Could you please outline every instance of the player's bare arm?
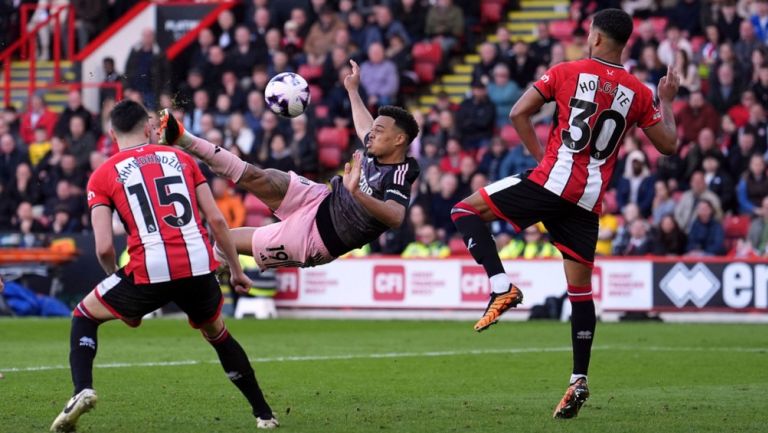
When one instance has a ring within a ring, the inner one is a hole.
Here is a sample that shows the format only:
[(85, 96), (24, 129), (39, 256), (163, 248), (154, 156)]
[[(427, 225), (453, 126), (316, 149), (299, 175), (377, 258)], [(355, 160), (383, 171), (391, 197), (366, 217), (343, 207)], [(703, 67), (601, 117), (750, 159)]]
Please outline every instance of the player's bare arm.
[(680, 80), (679, 76), (673, 67), (669, 66), (667, 75), (661, 78), (657, 89), (657, 93), (659, 98), (662, 120), (654, 125), (644, 130), (645, 134), (651, 141), (656, 149), (661, 153), (665, 155), (671, 155), (675, 153), (677, 149), (677, 130), (672, 107), (672, 103), (678, 92)]
[(183, 125), (174, 118), (167, 109), (160, 111), (159, 143), (178, 146), (203, 161), (218, 175), (236, 182), (244, 189), (255, 195), (265, 203), (270, 209), (275, 210), (279, 207), (287, 191), (290, 180), (289, 174), (278, 170), (270, 169), (262, 169), (247, 163), (228, 151), (194, 135), (184, 129)]
[(231, 278), (230, 277), (231, 286), (239, 293), (246, 293), (251, 288), (252, 284), (251, 280), (245, 275), (241, 267), (235, 245), (231, 237), (227, 223), (216, 204), (209, 186), (205, 183), (201, 183), (195, 190), (199, 206), (204, 216), (210, 225), (213, 236), (216, 242), (216, 248), (222, 252), (226, 260), (229, 265)]
[(94, 232), (96, 252), (98, 260), (105, 273), (110, 275), (117, 271), (116, 254), (114, 249), (112, 225), (112, 210), (106, 206), (97, 206), (92, 209), (91, 214), (92, 224)]
[(537, 90), (531, 87), (524, 94), (513, 107), (509, 116), (513, 126), (517, 131), (523, 143), (538, 163), (543, 159), (543, 151), (542, 146), (538, 139), (531, 119), (533, 115), (537, 113), (546, 101)]
[(353, 72), (344, 79), (344, 86), (348, 92), (352, 109), (353, 121), (357, 135), (363, 142), (367, 133), (371, 130), (373, 123), (373, 118), (359, 94), (360, 76), (360, 69), (358, 65), (354, 60), (350, 60), (350, 64)]
[(363, 192), (359, 187), (362, 165), (362, 160), (363, 156), (361, 150), (354, 153), (352, 163), (346, 163), (344, 168), (343, 183), (345, 187), (358, 202), (375, 218), (391, 228), (396, 228), (400, 227), (405, 217), (406, 210), (404, 206), (393, 200), (381, 201)]

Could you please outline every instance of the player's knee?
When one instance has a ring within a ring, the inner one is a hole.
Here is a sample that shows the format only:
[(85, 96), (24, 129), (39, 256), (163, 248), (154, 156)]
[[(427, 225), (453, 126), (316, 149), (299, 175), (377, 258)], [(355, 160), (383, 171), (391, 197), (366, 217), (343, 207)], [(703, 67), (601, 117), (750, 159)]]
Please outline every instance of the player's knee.
[(212, 344), (216, 344), (224, 340), (229, 335), (226, 327), (222, 318), (220, 316), (218, 319), (210, 323), (204, 325), (199, 328), (203, 336), (208, 342)]
[(481, 216), (480, 211), (470, 204), (465, 202), (466, 201), (461, 201), (455, 205), (451, 210), (451, 218), (454, 223), (459, 219), (464, 217), (473, 216)]

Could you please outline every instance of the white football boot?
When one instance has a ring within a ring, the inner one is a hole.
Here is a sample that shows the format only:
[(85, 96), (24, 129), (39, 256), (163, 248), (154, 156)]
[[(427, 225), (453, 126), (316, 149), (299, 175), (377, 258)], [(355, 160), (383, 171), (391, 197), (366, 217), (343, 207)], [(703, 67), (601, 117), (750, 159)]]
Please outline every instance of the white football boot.
[(86, 388), (71, 398), (61, 413), (56, 418), (51, 426), (50, 431), (57, 433), (67, 433), (74, 432), (76, 428), (76, 424), (80, 416), (92, 410), (98, 400), (95, 390)]

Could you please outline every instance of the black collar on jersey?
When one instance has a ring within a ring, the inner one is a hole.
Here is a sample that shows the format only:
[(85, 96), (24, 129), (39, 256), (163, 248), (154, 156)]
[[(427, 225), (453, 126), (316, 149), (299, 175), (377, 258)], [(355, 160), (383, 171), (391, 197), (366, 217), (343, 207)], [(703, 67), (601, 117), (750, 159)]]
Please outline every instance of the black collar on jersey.
[(624, 66), (622, 65), (610, 62), (607, 61), (598, 57), (591, 57), (591, 59), (603, 64), (614, 67), (622, 69), (624, 69)]

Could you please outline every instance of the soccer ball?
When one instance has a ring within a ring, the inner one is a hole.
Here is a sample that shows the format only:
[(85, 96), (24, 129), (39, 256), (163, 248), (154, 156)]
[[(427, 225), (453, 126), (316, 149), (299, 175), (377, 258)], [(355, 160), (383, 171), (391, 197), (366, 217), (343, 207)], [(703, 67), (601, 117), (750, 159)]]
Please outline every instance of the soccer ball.
[(304, 78), (297, 74), (289, 72), (285, 72), (274, 76), (268, 83), (265, 90), (265, 100), (267, 105), (271, 111), (280, 116), (288, 118), (293, 118), (303, 114), (310, 102), (310, 94), (308, 84)]

